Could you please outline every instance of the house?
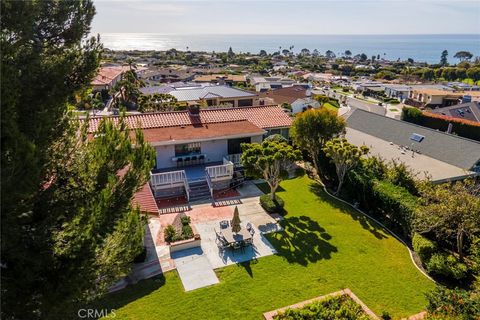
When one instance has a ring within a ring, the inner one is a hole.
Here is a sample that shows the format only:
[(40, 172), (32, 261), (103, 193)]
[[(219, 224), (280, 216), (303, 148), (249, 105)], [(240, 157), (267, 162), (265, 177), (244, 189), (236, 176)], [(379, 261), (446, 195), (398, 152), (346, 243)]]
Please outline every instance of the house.
[[(182, 196), (191, 201), (201, 196), (213, 197), (216, 191), (230, 188), (233, 183), (240, 167), (241, 143), (260, 143), (264, 137), (273, 134), (280, 134), (287, 137), (292, 120), (279, 106), (265, 106), (230, 108), (202, 108), (191, 106), (185, 111), (164, 112), (130, 115), (124, 117), (129, 129), (142, 129), (145, 140), (156, 150), (156, 164), (152, 171), (150, 184), (153, 195), (157, 198), (165, 198)], [(101, 118), (91, 118), (90, 123), (90, 129), (93, 134), (99, 125)], [(140, 196), (149, 197), (148, 190), (143, 190)], [(111, 117), (115, 121), (119, 117)]]
[(448, 107), (434, 109), (429, 111), (429, 112), (437, 114), (443, 115), (454, 118), (460, 119), (477, 122), (480, 122), (480, 102), (476, 101), (472, 102), (463, 103), (459, 104)]
[(193, 80), (193, 82), (200, 83), (208, 83), (224, 85), (233, 86), (241, 85), (245, 86), (247, 83), (246, 76), (244, 75), (219, 74), (210, 74), (208, 75), (200, 75), (196, 76)]
[[(428, 108), (444, 107), (453, 105), (458, 104), (460, 100), (466, 93), (458, 91), (453, 91), (437, 89), (414, 89), (410, 92), (406, 103), (418, 107), (430, 107)], [(475, 92), (469, 92), (470, 94)]]
[(128, 70), (128, 67), (118, 66), (111, 66), (109, 67), (100, 67), (98, 74), (94, 78), (91, 83), (92, 89), (93, 92), (97, 92), (106, 90), (107, 91), (111, 89), (117, 82), (121, 80), (123, 73)]
[(480, 174), (480, 142), (475, 141), (439, 131), (365, 111), (357, 108), (347, 118), (346, 138), (352, 143), (358, 146), (364, 145), (370, 148), (370, 155), (379, 156), (387, 160), (398, 160), (404, 163), (414, 171), (422, 179), (428, 178), (437, 183), (462, 179)]
[(265, 77), (255, 76), (257, 77), (252, 77), (250, 80), (251, 84), (255, 86), (255, 90), (258, 92), (281, 88), (292, 86), (296, 83), (296, 81), (292, 79), (279, 77)]
[(310, 107), (315, 108), (321, 107), (317, 100), (311, 99), (311, 90), (299, 85), (294, 85), (294, 86), (276, 89), (259, 93), (259, 98), (260, 104), (273, 104), (282, 105), (285, 103), (290, 104), (292, 108), (292, 113), (298, 113), (303, 111)]
[(480, 87), (476, 85), (471, 85), (461, 82), (450, 82), (446, 84), (449, 87), (456, 90), (469, 91), (480, 91)]
[(397, 99), (401, 101), (408, 98), (409, 94), (409, 93), (412, 89), (412, 86), (406, 85), (389, 84), (385, 84), (384, 86), (384, 90), (386, 97), (391, 98)]
[(237, 107), (252, 106), (258, 104), (258, 97), (255, 93), (223, 85), (200, 84), (184, 83), (175, 83), (167, 86), (160, 86), (146, 87), (139, 89), (143, 94), (148, 95), (159, 93), (169, 94), (175, 97), (179, 102), (183, 102), (187, 104), (204, 104), (207, 106), (228, 106)]
[(190, 81), (194, 78), (195, 74), (189, 70), (181, 70), (169, 68), (155, 68), (144, 71), (144, 73), (140, 75), (141, 79), (150, 84), (168, 83), (177, 82), (186, 82)]

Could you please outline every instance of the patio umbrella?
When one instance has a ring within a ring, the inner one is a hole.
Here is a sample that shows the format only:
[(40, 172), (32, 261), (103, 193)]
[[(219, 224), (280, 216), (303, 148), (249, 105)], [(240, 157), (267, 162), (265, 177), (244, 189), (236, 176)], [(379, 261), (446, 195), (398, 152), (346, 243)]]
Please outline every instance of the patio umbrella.
[(234, 215), (233, 218), (231, 222), (232, 232), (237, 233), (241, 230), (241, 228), (240, 223), (241, 223), (239, 215), (238, 207), (236, 206), (234, 211)]

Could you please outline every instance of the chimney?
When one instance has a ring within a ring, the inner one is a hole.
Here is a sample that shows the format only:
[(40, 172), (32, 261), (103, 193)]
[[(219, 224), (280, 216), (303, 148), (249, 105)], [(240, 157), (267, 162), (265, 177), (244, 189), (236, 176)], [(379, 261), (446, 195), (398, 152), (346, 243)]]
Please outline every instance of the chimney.
[(448, 124), (448, 128), (446, 133), (451, 134), (452, 133), (453, 125), (451, 122)]
[(199, 117), (200, 115), (200, 106), (196, 105), (189, 105), (188, 108), (188, 113), (190, 117)]

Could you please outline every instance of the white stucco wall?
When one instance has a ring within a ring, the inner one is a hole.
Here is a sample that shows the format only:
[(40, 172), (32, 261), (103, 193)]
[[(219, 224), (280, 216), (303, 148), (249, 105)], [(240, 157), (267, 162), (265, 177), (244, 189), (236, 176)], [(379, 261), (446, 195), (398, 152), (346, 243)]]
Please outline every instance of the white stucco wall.
[(156, 168), (159, 169), (168, 168), (176, 166), (176, 164), (171, 160), (175, 155), (175, 150), (173, 145), (169, 145), (167, 146), (159, 146), (155, 147), (156, 153)]
[(227, 141), (228, 140), (222, 139), (224, 140), (219, 140), (205, 141), (201, 143), (201, 152), (205, 154), (206, 154), (206, 161), (204, 162), (211, 162), (222, 161), (224, 156), (227, 155), (228, 148)]

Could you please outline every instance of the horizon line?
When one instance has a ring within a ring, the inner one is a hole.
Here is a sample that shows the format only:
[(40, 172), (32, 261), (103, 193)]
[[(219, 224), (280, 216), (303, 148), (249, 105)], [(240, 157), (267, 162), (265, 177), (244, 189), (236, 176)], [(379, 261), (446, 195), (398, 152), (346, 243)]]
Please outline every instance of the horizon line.
[(89, 32), (92, 34), (150, 34), (154, 35), (177, 36), (192, 36), (205, 35), (240, 36), (286, 36), (284, 35), (293, 36), (421, 36), (454, 35), (467, 35), (476, 36), (480, 37), (480, 33), (340, 33), (336, 34), (330, 33), (169, 33), (147, 32)]

